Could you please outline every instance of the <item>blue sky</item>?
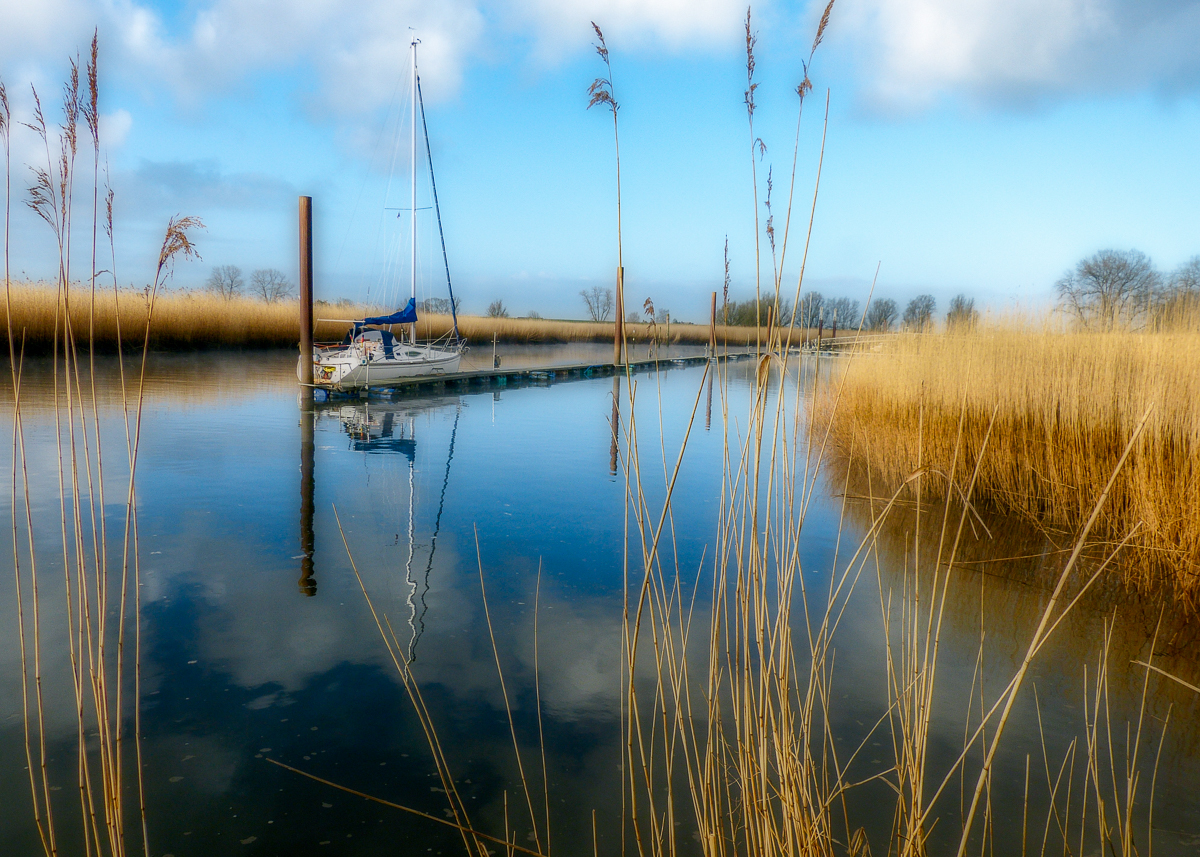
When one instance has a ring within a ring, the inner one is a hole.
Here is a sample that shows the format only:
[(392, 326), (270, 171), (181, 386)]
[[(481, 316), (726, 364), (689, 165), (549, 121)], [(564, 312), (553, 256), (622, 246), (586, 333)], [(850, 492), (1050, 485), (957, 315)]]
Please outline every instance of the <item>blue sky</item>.
[[(726, 0), (589, 2), (448, 0), (442, 3), (312, 0), (197, 0), (169, 5), (136, 0), (1, 0), (0, 69), (17, 121), (28, 120), (30, 82), (39, 89), (53, 119), (68, 56), (85, 50), (93, 28), (100, 29), (104, 151), (116, 197), (119, 279), (140, 285), (148, 280), (166, 219), (175, 214), (199, 215), (208, 227), (196, 237), (203, 260), (178, 267), (174, 287), (198, 287), (215, 264), (278, 268), (294, 278), (296, 196), (316, 199), (318, 296), (395, 301), (407, 292), (408, 263), (396, 257), (408, 234), (392, 208), (407, 205), (407, 141), (393, 176), (389, 157), (406, 127), (396, 121), (406, 101), (409, 26), (421, 37), (422, 77), (452, 273), (468, 312), (501, 298), (514, 313), (576, 318), (585, 311), (579, 289), (612, 284), (616, 259), (613, 141), (608, 114), (585, 110), (587, 85), (604, 70), (591, 47), (590, 19), (608, 35), (620, 108), (627, 310), (649, 297), (680, 319), (704, 320), (710, 291), (722, 287), (724, 238), (729, 239), (733, 298), (754, 293), (754, 204), (746, 110), (743, 5)], [(1081, 257), (1106, 247), (1142, 249), (1167, 271), (1200, 252), (1200, 4), (1170, 0), (838, 0), (813, 66), (800, 139), (793, 230), (783, 281), (794, 292), (819, 153), (825, 93), (830, 92), (828, 139), (805, 285), (833, 296), (865, 297), (879, 263), (878, 295), (904, 302), (921, 291), (935, 294), (941, 306), (961, 291), (997, 311), (1050, 304), (1054, 280)], [(770, 2), (754, 6), (759, 84), (754, 131), (768, 146), (758, 166), (760, 205), (771, 169), (778, 228), (785, 212), (796, 119), (796, 86), (824, 3)], [(20, 165), (44, 159), (31, 132), (14, 127), (13, 263), (16, 276), (50, 277), (55, 264), (48, 232), (21, 205), (28, 174)], [(421, 293), (440, 296), (440, 260), (421, 242)], [(429, 213), (421, 212), (420, 233), (429, 236)], [(764, 238), (764, 280), (771, 278)]]

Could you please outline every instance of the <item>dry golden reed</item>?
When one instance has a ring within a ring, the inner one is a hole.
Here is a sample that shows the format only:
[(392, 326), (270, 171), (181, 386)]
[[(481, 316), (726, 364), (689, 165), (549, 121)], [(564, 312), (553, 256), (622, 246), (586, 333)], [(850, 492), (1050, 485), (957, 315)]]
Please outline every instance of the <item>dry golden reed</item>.
[[(1137, 546), (1120, 564), (1127, 583), (1149, 592), (1167, 582), (1194, 608), (1200, 583), (1200, 333), (1064, 333), (1029, 325), (988, 327), (974, 333), (896, 337), (878, 352), (858, 355), (848, 363), (840, 402), (833, 406), (838, 384), (829, 386), (817, 406), (833, 426), (833, 436), (840, 448), (866, 451), (872, 471), (895, 485), (921, 465), (948, 468), (963, 414), (963, 445), (959, 460), (983, 457), (976, 494), (999, 509), (1055, 529), (1077, 530), (1093, 507), (1140, 417), (1152, 407), (1147, 427), (1119, 478), (1097, 525), (1097, 536), (1115, 543), (1137, 527), (1131, 543)], [(993, 411), (996, 422), (983, 449)]]
[[(268, 303), (250, 298), (225, 299), (209, 292), (160, 292), (156, 299), (149, 344), (152, 350), (196, 350), (214, 348), (295, 348), (299, 340), (298, 303), (294, 300)], [(91, 316), (91, 293), (87, 284), (74, 284), (70, 296), (72, 326), (80, 348), (85, 348), (90, 324), (94, 324), (96, 347), (101, 350), (116, 350), (119, 306), (120, 338), (125, 347), (138, 347), (143, 343), (148, 305), (144, 292), (124, 289), (115, 298), (112, 289), (97, 289), (94, 321)], [(460, 333), (472, 343), (490, 342), (494, 332), (502, 342), (563, 342), (612, 341), (613, 324), (541, 319), (475, 317), (459, 314)], [(56, 332), (61, 343), (62, 296), (53, 286), (31, 283), (13, 283), (11, 297), (14, 337), (19, 350), (23, 336), (26, 354), (51, 352)], [(321, 320), (331, 318), (361, 318), (388, 310), (371, 306), (318, 304), (314, 309), (316, 340), (338, 341), (348, 329), (347, 324)], [(436, 339), (448, 335), (452, 323), (449, 315), (422, 314), (418, 326), (418, 337)], [(671, 342), (703, 344), (709, 340), (708, 325), (671, 324)], [(626, 335), (632, 342), (666, 341), (667, 325), (626, 324)], [(717, 333), (719, 343), (740, 346), (754, 341), (754, 327), (718, 326)]]

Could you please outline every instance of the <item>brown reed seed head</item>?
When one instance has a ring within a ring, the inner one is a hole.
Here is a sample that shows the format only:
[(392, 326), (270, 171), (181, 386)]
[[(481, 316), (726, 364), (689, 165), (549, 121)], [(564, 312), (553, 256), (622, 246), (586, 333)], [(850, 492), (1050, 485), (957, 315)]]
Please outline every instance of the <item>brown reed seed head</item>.
[(726, 236), (724, 250), (724, 274), (723, 297), (723, 306), (727, 306), (729, 301), (730, 275), (730, 267), (728, 247), (728, 236)]
[(161, 275), (165, 272), (169, 275), (176, 257), (182, 255), (184, 260), (201, 258), (194, 246), (188, 233), (192, 230), (205, 228), (200, 218), (192, 216), (171, 218), (168, 224), (161, 249), (155, 281), (160, 281)]
[(834, 5), (835, 0), (829, 0), (820, 20), (816, 35), (810, 53), (810, 59), (822, 41), (827, 26), (829, 22), (831, 11)]
[(593, 20), (591, 24), (596, 35), (598, 43), (595, 47), (598, 54), (607, 65), (609, 62), (609, 54), (602, 31)]
[(0, 136), (4, 136), (6, 148), (8, 139), (10, 118), (10, 110), (5, 87), (2, 81), (0, 81)]
[(29, 196), (26, 202), (27, 206), (46, 222), (57, 234), (59, 229), (57, 211), (57, 198), (49, 172), (45, 169), (36, 167), (29, 167), (34, 175), (34, 181), (28, 190)]
[(804, 76), (802, 82), (797, 86), (796, 91), (801, 100), (802, 101), (807, 93), (812, 90), (813, 86), (808, 74), (808, 66), (802, 63), (804, 71)]
[(78, 58), (70, 60), (70, 74), (68, 82), (64, 87), (64, 97), (63, 104), (64, 124), (63, 129), (64, 161), (68, 150), (71, 157), (75, 155), (77, 148), (77, 122), (80, 111)]
[(611, 65), (608, 50), (602, 32), (593, 20), (592, 26), (598, 40), (594, 47), (597, 53), (605, 63), (608, 70), (608, 77), (595, 79), (588, 89), (590, 98), (587, 109), (600, 104), (605, 104), (609, 106), (615, 116), (619, 106), (613, 96), (611, 77)]
[(748, 5), (745, 21), (745, 38), (747, 61), (747, 89), (744, 94), (749, 116), (752, 118), (755, 108), (754, 94), (758, 84), (753, 81), (756, 65), (754, 50), (757, 39), (751, 28), (751, 9)]
[(83, 115), (92, 137), (94, 148), (98, 155), (99, 141), (98, 86), (98, 30), (94, 32), (89, 59), (86, 71), (88, 90), (88, 97), (82, 106)]
[(105, 196), (106, 208), (104, 224), (105, 233), (111, 240), (113, 237), (113, 207), (114, 193), (111, 187), (106, 185), (106, 192)]
[(45, 142), (47, 133), (45, 120), (39, 96), (35, 86), (31, 85), (31, 90), (34, 103), (34, 121), (31, 123), (22, 123), (28, 128), (38, 134)]

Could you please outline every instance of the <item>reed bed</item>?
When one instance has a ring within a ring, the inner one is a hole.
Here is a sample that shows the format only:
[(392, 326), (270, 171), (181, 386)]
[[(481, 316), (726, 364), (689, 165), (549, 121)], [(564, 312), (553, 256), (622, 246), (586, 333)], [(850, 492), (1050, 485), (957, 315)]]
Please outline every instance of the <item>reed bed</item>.
[[(1195, 446), (1194, 380), (1195, 342), (1183, 336), (1174, 347), (1107, 340), (1080, 354), (1046, 336), (1006, 349), (947, 338), (906, 341), (878, 357), (858, 354), (832, 386), (780, 355), (793, 335), (770, 325), (745, 331), (759, 350), (744, 408), (732, 404), (728, 364), (707, 363), (680, 449), (670, 455), (660, 439), (640, 440), (636, 401), (652, 394), (630, 374), (614, 379), (613, 441), (625, 476), (626, 558), (624, 563), (621, 853), (645, 855), (924, 855), (933, 851), (988, 854), (994, 827), (1013, 822), (991, 806), (996, 755), (1031, 664), (1097, 574), (1073, 596), (1066, 590), (1091, 533), (1111, 524), (1114, 508), (1136, 502), (1135, 489), (1168, 478), (1143, 460), (1156, 450), (1177, 466)], [(191, 254), (188, 219), (169, 224), (151, 293), (110, 302), (85, 289), (68, 290), (68, 271), (39, 313), (29, 312), (20, 286), (9, 291), (10, 345), (49, 343), (63, 391), (55, 410), (70, 438), (59, 437), (62, 569), (66, 586), (78, 738), (75, 794), (52, 798), (41, 697), (38, 576), (53, 564), (35, 551), (21, 416), (21, 357), (11, 349), (14, 427), (11, 483), (16, 575), (21, 639), (27, 760), (33, 814), (46, 853), (151, 854), (142, 772), (140, 704), (140, 579), (135, 482), (148, 348), (195, 341), (198, 297), (159, 294), (173, 257)], [(1033, 426), (1026, 446), (1036, 449), (1040, 422), (1056, 428), (1041, 444), (1067, 445), (1081, 475), (1055, 468), (1039, 478), (1070, 485), (1084, 520), (1029, 636), (1028, 648), (1004, 687), (972, 695), (960, 756), (940, 770), (932, 767), (942, 621), (973, 498), (987, 489), (992, 461), (1025, 448), (1003, 440), (1005, 426)], [(1154, 822), (1139, 806), (1154, 789), (1153, 739), (1168, 727), (1142, 712), (1123, 728), (1109, 717), (1108, 675), (1129, 665), (1110, 662), (1111, 631), (1106, 631), (1100, 658), (1086, 680), (1083, 733), (1061, 761), (1045, 755), (1044, 818), (1022, 819), (1021, 853), (1039, 852), (1140, 854)], [(504, 836), (477, 830), (402, 647), (363, 587), (376, 627), (418, 715), (449, 805), (449, 817), (421, 816), (459, 831), (466, 854), (550, 854), (550, 792), (543, 747), (540, 791), (536, 765), (508, 718), (522, 784), (516, 800), (534, 833), (520, 845), (508, 825), (507, 792)], [(891, 745), (876, 761), (837, 743), (838, 688), (834, 664), (849, 598), (872, 567), (878, 579), (888, 706), (869, 734)], [(827, 473), (827, 436), (840, 446), (849, 473), (861, 458), (886, 461), (896, 489), (868, 498), (869, 525), (858, 540), (847, 527), (818, 590), (805, 580), (803, 523)], [(676, 485), (707, 382), (716, 381), (724, 443), (717, 529), (703, 569), (681, 569), (675, 544)], [(127, 477), (112, 496), (125, 498), (109, 543), (97, 397), (87, 359), (89, 338), (125, 341), (125, 312), (142, 345), (141, 368), (122, 381)], [(911, 489), (918, 511), (932, 497), (951, 493), (965, 502), (942, 513), (936, 550), (906, 550), (899, 576), (888, 579), (879, 566), (878, 537)], [(894, 801), (890, 829), (874, 834), (849, 798), (874, 784)], [(57, 839), (54, 810), (80, 812), (82, 843)], [(746, 13), (748, 109), (753, 112), (754, 36)], [(250, 323), (230, 340), (218, 322), (208, 341), (246, 346)], [(479, 556), (480, 584), (494, 657), (500, 667)], [(776, 302), (782, 289), (773, 232), (769, 231)], [(871, 434), (887, 430), (895, 434), (889, 459)], [(1152, 641), (1142, 688), (1158, 680)], [(532, 329), (563, 323), (485, 320)], [(981, 414), (998, 417), (991, 433), (976, 428)], [(1036, 396), (1038, 372), (1054, 395)], [(1085, 462), (1089, 442), (1107, 458)], [(828, 22), (831, 2), (820, 22), (813, 53)], [(1022, 378), (1024, 385), (1002, 382), (1001, 370)], [(940, 374), (921, 373), (935, 354)], [(910, 470), (896, 461), (902, 451), (913, 456)], [(945, 847), (932, 848), (935, 827)]]
[[(952, 572), (969, 555), (963, 535), (975, 526), (974, 501), (996, 454), (972, 424), (961, 432), (931, 432), (929, 419), (913, 433), (892, 428), (912, 460), (888, 462), (892, 485), (879, 492), (869, 480), (862, 533), (844, 519), (829, 568), (805, 567), (805, 523), (812, 501), (830, 477), (846, 486), (862, 460), (871, 474), (881, 451), (863, 439), (890, 419), (930, 411), (930, 389), (865, 425), (853, 419), (864, 376), (889, 391), (903, 350), (852, 355), (850, 369), (832, 381), (782, 356), (793, 337), (769, 323), (753, 330), (758, 356), (745, 405), (734, 405), (727, 365), (710, 363), (695, 395), (682, 445), (669, 451), (658, 436), (640, 440), (637, 402), (655, 391), (630, 375), (613, 379), (613, 455), (625, 477), (625, 592), (623, 616), (622, 804), (620, 853), (644, 855), (859, 855), (995, 854), (995, 831), (1019, 831), (1020, 852), (1142, 854), (1153, 829), (1152, 794), (1166, 721), (1147, 716), (1145, 698), (1158, 673), (1156, 636), (1142, 674), (1142, 710), (1124, 724), (1110, 712), (1108, 675), (1129, 666), (1110, 660), (1111, 624), (1085, 681), (1083, 730), (1061, 758), (1027, 747), (1023, 806), (992, 806), (999, 752), (1031, 666), (1116, 553), (1110, 550), (1095, 567), (1080, 564), (1091, 535), (1129, 496), (1123, 472), (1163, 432), (1165, 406), (1146, 418), (1137, 392), (1109, 411), (1104, 459), (1086, 469), (1099, 475), (1074, 487), (1083, 518), (1027, 628), (1027, 644), (1000, 688), (973, 681), (969, 697), (957, 703), (967, 715), (960, 752), (946, 765), (934, 723), (947, 714), (938, 681)], [(850, 601), (864, 576), (876, 575), (884, 641), (877, 658), (885, 665), (887, 707), (858, 747), (839, 744), (839, 702), (844, 695), (834, 667), (838, 645), (861, 647), (861, 634), (842, 625)], [(709, 403), (716, 386), (724, 442), (717, 528), (701, 568), (681, 568), (675, 543), (676, 485), (707, 386)], [(903, 551), (898, 569), (881, 563), (880, 537), (908, 509), (937, 519), (935, 534)], [(526, 813), (545, 835), (531, 837), (537, 853), (549, 853), (549, 795), (519, 764)], [(790, 200), (776, 260), (776, 235), (768, 218), (774, 300), (780, 299)], [(446, 791), (469, 854), (486, 854), (461, 803)], [(755, 36), (746, 13), (747, 105), (753, 142)], [(957, 418), (982, 374), (976, 369), (971, 386), (942, 392), (943, 410)], [(451, 781), (432, 721), (422, 719), (443, 782)], [(962, 344), (943, 339), (944, 372), (963, 361)], [(1066, 382), (1101, 389), (1081, 359)], [(1054, 420), (1087, 426), (1085, 414), (1055, 407)], [(1179, 369), (1187, 359), (1166, 349), (1153, 357)], [(813, 43), (814, 53), (830, 16), (828, 4)], [(983, 664), (986, 627), (980, 622), (978, 664)], [(520, 850), (505, 824), (505, 851)], [(1033, 360), (1018, 347), (1003, 360)], [(648, 417), (662, 429), (662, 405)], [(797, 91), (802, 102), (810, 86), (807, 76)], [(947, 494), (962, 502), (931, 505)], [(879, 830), (879, 810), (892, 819)]]
[(847, 453), (852, 445), (884, 483), (895, 484), (922, 465), (945, 468), (955, 451), (962, 417), (961, 454), (981, 460), (976, 495), (995, 508), (1057, 531), (1077, 532), (1092, 509), (1138, 420), (1149, 410), (1144, 432), (1118, 479), (1094, 529), (1097, 540), (1115, 542), (1131, 534), (1131, 550), (1115, 570), (1132, 588), (1153, 592), (1167, 585), (1189, 609), (1195, 609), (1200, 588), (1200, 361), (1200, 333), (1062, 333), (1025, 325), (985, 329), (974, 333), (895, 337), (874, 354), (861, 355), (846, 367), (844, 389), (821, 396), (816, 405), (831, 428), (836, 447)]
[[(296, 348), (299, 341), (299, 308), (296, 300), (269, 302), (243, 297), (228, 299), (206, 292), (166, 291), (157, 295), (149, 340), (151, 350), (180, 351), (227, 348)], [(143, 345), (149, 302), (144, 291), (98, 287), (93, 299), (88, 283), (72, 283), (70, 309), (73, 330), (83, 332), (93, 328), (96, 350), (114, 352), (119, 341), (127, 348)], [(505, 343), (582, 342), (612, 342), (614, 324), (562, 320), (482, 317), (459, 314), (459, 331), (471, 343), (490, 343), (494, 337)], [(10, 301), (16, 348), (24, 344), (27, 355), (51, 352), (57, 332), (61, 339), (62, 291), (52, 284), (13, 282)], [(319, 304), (314, 309), (314, 337), (319, 341), (341, 340), (350, 325), (328, 319), (362, 318), (390, 311), (371, 305)], [(630, 343), (646, 342), (706, 344), (710, 335), (708, 325), (625, 324), (625, 330)], [(417, 336), (427, 339), (442, 339), (453, 330), (450, 315), (420, 314)], [(755, 342), (754, 327), (717, 326), (718, 344), (739, 347)]]

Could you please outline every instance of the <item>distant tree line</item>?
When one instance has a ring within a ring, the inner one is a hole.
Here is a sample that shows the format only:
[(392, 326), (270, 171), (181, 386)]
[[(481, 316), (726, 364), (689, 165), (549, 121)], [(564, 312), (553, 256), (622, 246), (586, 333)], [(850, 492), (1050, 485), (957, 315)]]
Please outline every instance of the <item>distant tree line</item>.
[(1200, 319), (1200, 256), (1196, 256), (1169, 274), (1158, 271), (1146, 254), (1136, 250), (1121, 251), (1106, 249), (1082, 260), (1055, 283), (1060, 305), (1083, 329), (1103, 331), (1122, 329), (1146, 329), (1165, 330), (1196, 326)]
[(293, 285), (283, 272), (273, 268), (256, 269), (251, 274), (248, 289), (239, 266), (234, 265), (222, 265), (214, 267), (205, 284), (206, 290), (228, 300), (247, 294), (252, 297), (271, 303), (291, 296), (294, 292)]
[[(419, 307), (422, 312), (428, 314), (451, 315), (452, 307), (450, 298), (426, 298), (420, 303)], [(460, 311), (461, 307), (461, 299), (454, 297), (453, 306), (453, 311)]]

